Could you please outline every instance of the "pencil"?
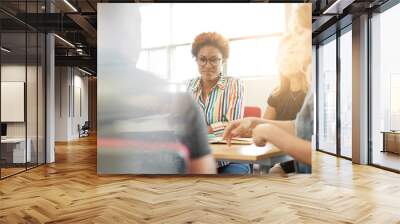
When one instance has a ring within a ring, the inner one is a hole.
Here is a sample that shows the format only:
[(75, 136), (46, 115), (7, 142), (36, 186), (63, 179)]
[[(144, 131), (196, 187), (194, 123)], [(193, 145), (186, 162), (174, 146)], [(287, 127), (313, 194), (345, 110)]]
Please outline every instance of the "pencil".
[[(230, 138), (226, 139), (226, 141), (229, 148), (231, 145), (231, 138)], [(229, 120), (226, 115), (225, 113), (223, 116), (223, 117), (226, 122), (228, 122), (228, 126), (229, 124)]]
[(229, 122), (229, 120), (226, 115), (225, 113), (223, 116), (224, 121)]

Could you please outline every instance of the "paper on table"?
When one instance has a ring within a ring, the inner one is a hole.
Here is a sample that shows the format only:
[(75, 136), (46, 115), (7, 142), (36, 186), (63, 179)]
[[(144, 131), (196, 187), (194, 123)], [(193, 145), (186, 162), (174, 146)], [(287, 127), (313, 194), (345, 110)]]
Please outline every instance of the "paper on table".
[[(249, 145), (253, 144), (253, 142), (252, 138), (232, 138), (231, 140), (231, 144)], [(221, 137), (217, 137), (215, 138), (209, 138), (208, 141), (209, 143), (214, 144), (227, 144), (227, 141), (225, 140)]]

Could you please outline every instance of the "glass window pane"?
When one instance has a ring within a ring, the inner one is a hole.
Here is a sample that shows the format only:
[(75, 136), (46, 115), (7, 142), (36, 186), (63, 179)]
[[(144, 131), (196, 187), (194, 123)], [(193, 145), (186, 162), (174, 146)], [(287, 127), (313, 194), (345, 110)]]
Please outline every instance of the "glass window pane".
[(45, 163), (45, 106), (45, 64), (46, 57), (45, 46), (45, 35), (39, 32), (38, 58), (39, 61), (38, 66), (38, 80), (37, 78), (38, 84), (38, 160), (38, 164), (42, 164)]
[(161, 49), (163, 50), (157, 50), (149, 51), (149, 70), (157, 75), (161, 78), (163, 79), (167, 79), (168, 72), (167, 69), (168, 69), (167, 64), (167, 50), (165, 49)]
[(147, 48), (165, 46), (169, 44), (170, 40), (169, 41), (170, 25), (169, 19), (170, 17), (170, 8), (169, 4), (152, 4), (150, 5), (143, 6), (140, 8), (141, 18), (141, 32), (142, 36), (141, 39), (141, 43), (143, 48)]
[(399, 100), (400, 92), (400, 64), (398, 61), (398, 53), (400, 50), (400, 45), (398, 44), (400, 37), (400, 33), (393, 27), (397, 27), (400, 20), (400, 5), (397, 5), (382, 13), (374, 15), (371, 20), (372, 26), (372, 78), (371, 82), (372, 90), (371, 110), (372, 130), (372, 163), (393, 169), (400, 170), (400, 155), (392, 152), (400, 152), (400, 132), (384, 134), (381, 132), (400, 131), (400, 126)]
[(318, 138), (319, 149), (322, 150), (333, 153), (336, 153), (336, 41), (332, 39), (332, 41), (320, 46), (318, 50), (319, 60), (319, 75), (318, 92), (319, 100), (318, 104), (319, 122), (319, 140)]
[(140, 53), (139, 58), (137, 64), (138, 68), (152, 73), (163, 79), (168, 79), (168, 61), (167, 50), (165, 49), (162, 49), (158, 50), (145, 50)]
[(36, 32), (28, 32), (27, 35), (27, 44), (28, 51), (27, 60), (27, 76), (26, 85), (27, 97), (26, 101), (27, 105), (26, 109), (27, 111), (27, 122), (26, 120), (27, 128), (27, 136), (28, 148), (30, 148), (31, 153), (30, 153), (27, 165), (28, 168), (33, 167), (37, 165), (37, 156), (38, 158), (37, 149), (37, 101), (37, 79), (38, 69), (37, 65), (38, 61), (38, 48), (37, 50), (38, 42), (38, 36)]
[(183, 46), (179, 46), (175, 48), (174, 56), (172, 61), (171, 62), (171, 79), (170, 77), (171, 82), (183, 82), (192, 78), (194, 78), (198, 76), (198, 69), (197, 64), (191, 53), (191, 45), (185, 45)]
[(400, 102), (399, 98), (400, 94), (400, 73), (398, 74), (391, 74), (390, 87), (390, 96), (391, 100), (390, 105), (390, 129), (393, 130), (400, 130)]
[[(172, 4), (171, 10), (173, 11), (172, 16), (172, 44), (185, 43), (191, 43), (196, 35), (203, 32), (216, 30), (228, 38), (232, 38), (253, 35), (261, 35), (284, 32), (286, 23), (285, 18), (285, 4), (261, 4), (256, 7), (252, 4), (194, 4)], [(254, 25), (254, 21), (262, 21), (259, 26)], [(207, 12), (207, 16), (204, 16), (204, 12)], [(223, 16), (220, 15), (223, 11)], [(188, 20), (190, 24), (188, 27)]]
[[(278, 75), (276, 63), (277, 49), (282, 36), (286, 29), (286, 11), (285, 4), (261, 4), (256, 6), (252, 4), (152, 4), (140, 7), (142, 23), (141, 28), (142, 51), (137, 64), (139, 68), (155, 73), (163, 78), (168, 78), (170, 82), (179, 82), (198, 76), (197, 66), (194, 62), (190, 52), (191, 44), (196, 36), (203, 32), (211, 32), (216, 31), (231, 40), (230, 55), (227, 66), (227, 75), (239, 77), (260, 77)], [(253, 26), (254, 21), (263, 21), (261, 26)], [(206, 11), (208, 16), (203, 16)], [(220, 16), (223, 11), (225, 16)]]
[[(30, 144), (30, 140), (26, 145), (26, 121), (24, 116), (25, 108), (26, 74), (27, 65), (26, 64), (26, 35), (24, 31), (19, 33), (1, 33), (1, 47), (7, 49), (7, 51), (1, 50), (1, 98), (1, 122), (3, 131), (0, 149), (1, 151), (1, 172), (2, 178), (25, 170), (25, 165), (26, 161), (30, 162), (31, 157)], [(28, 145), (28, 150), (25, 149)]]
[(352, 35), (351, 30), (340, 37), (340, 66), (341, 70), (340, 75), (340, 109), (341, 131), (341, 155), (351, 158), (352, 156)]
[(281, 36), (275, 36), (277, 37), (257, 38), (244, 40), (230, 41), (230, 57), (227, 64), (227, 73), (229, 76), (242, 77), (269, 76), (277, 76), (278, 72), (277, 63), (278, 49), (281, 38)]
[[(45, 84), (45, 35), (23, 25), (4, 14), (0, 12), (0, 17), (8, 21), (1, 31), (1, 77), (1, 111), (2, 137), (0, 147), (0, 168), (1, 178), (23, 171), (27, 168), (31, 168), (35, 166), (39, 163), (45, 163)], [(5, 2), (1, 1), (0, 5), (7, 7), (13, 10), (21, 16), (25, 13), (44, 13), (45, 0), (27, 2), (19, 1), (11, 1)], [(35, 23), (34, 18), (31, 22)]]

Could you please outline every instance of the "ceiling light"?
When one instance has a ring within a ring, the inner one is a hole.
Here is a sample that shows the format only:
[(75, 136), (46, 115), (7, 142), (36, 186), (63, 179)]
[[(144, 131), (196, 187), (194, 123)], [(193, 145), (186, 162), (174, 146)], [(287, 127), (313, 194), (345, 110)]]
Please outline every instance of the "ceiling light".
[(67, 1), (69, 0), (64, 0), (64, 1), (74, 12), (78, 12), (78, 11), (72, 4)]
[(7, 53), (10, 53), (12, 51), (6, 48), (2, 47), (1, 46), (1, 51), (3, 51)]
[(88, 76), (92, 76), (92, 74), (87, 71), (82, 69), (78, 67), (78, 71), (79, 70), (84, 73), (90, 75)]
[(344, 9), (353, 3), (356, 0), (337, 0), (325, 10), (324, 11), (322, 14), (326, 15), (327, 14), (342, 14)]
[(65, 39), (60, 36), (56, 34), (53, 35), (68, 45), (74, 48), (75, 48), (75, 45), (74, 45)]

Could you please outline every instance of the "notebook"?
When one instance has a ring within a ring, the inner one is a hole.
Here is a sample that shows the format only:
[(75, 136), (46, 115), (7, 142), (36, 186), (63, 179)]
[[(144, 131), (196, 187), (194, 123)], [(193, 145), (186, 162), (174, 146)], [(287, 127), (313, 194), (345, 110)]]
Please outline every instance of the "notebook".
[[(253, 144), (253, 142), (252, 138), (232, 138), (231, 140), (231, 144), (244, 145), (249, 145)], [(225, 140), (221, 137), (209, 137), (208, 140), (209, 143), (212, 144), (227, 144), (227, 141)]]

